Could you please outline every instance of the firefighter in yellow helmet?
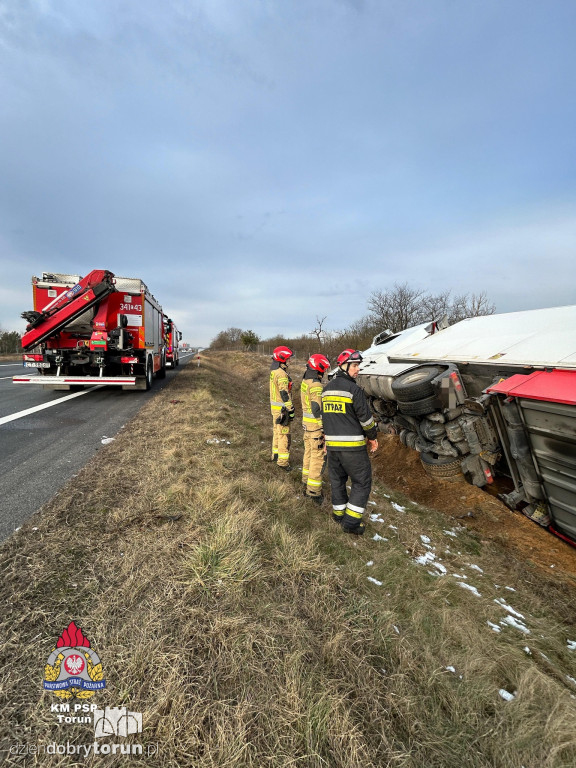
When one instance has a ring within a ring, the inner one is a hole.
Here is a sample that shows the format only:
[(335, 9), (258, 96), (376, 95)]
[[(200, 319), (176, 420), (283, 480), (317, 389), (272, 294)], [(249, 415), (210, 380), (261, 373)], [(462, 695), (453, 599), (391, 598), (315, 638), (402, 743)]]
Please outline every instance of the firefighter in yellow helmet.
[(288, 361), (293, 354), (292, 350), (285, 346), (280, 346), (274, 349), (272, 357), (273, 359), (270, 372), (270, 403), (273, 420), (273, 430), (272, 461), (277, 461), (277, 466), (289, 473), (292, 468), (289, 463), (291, 436), (291, 426), (295, 415), (295, 411), (291, 396), (292, 382), (287, 370)]
[(328, 358), (321, 354), (313, 354), (308, 360), (305, 373), (301, 385), (301, 395), (304, 437), (304, 452), (302, 474), (302, 481), (305, 486), (305, 495), (311, 497), (316, 504), (321, 505), (323, 500), (322, 489), (322, 473), (325, 457), (325, 447), (322, 423), (322, 379), (325, 372), (329, 369), (330, 365)]

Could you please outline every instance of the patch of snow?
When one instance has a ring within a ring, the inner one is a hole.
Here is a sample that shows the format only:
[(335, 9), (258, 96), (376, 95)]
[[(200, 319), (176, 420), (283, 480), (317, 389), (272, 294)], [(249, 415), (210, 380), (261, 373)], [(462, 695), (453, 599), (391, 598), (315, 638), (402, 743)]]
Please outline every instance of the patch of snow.
[(524, 615), (514, 609), (505, 602), (503, 598), (498, 598), (493, 601), (502, 607), (507, 611), (517, 617), (521, 619), (525, 619)]
[(391, 525), (387, 526), (391, 529), (395, 530), (399, 530), (398, 529), (397, 527), (393, 525)]
[(383, 495), (387, 498), (391, 498), (390, 495), (384, 493)]
[(451, 574), (456, 578), (466, 579), (469, 577), (466, 575), (462, 574), (462, 575), (454, 573), (455, 574)]
[(427, 552), (415, 558), (414, 562), (421, 565), (426, 565), (432, 563), (435, 559), (435, 555), (431, 552)]
[(115, 438), (111, 438), (104, 436), (103, 437), (101, 441), (102, 444), (105, 445), (109, 444), (115, 440)]
[(371, 560), (367, 562), (366, 565), (367, 566), (369, 567), (374, 565), (374, 561)]
[(516, 592), (516, 589), (508, 586), (505, 586), (504, 588), (509, 591)]
[(445, 668), (446, 670), (451, 672), (455, 674), (456, 672), (455, 668), (452, 666), (446, 666)]
[(443, 574), (447, 574), (447, 570), (446, 567), (442, 565), (443, 564), (437, 562), (433, 562), (432, 565)]
[(466, 565), (472, 569), (473, 569), (479, 572), (480, 573), (484, 573), (484, 571), (478, 566), (474, 564), (467, 563)]
[(368, 505), (372, 505), (376, 506), (376, 502), (372, 501), (368, 501), (367, 503)]
[(376, 541), (388, 541), (388, 539), (377, 534), (376, 533), (373, 537), (373, 540)]
[(516, 619), (512, 615), (508, 615), (499, 623), (503, 624), (507, 624), (517, 629), (525, 634), (530, 634), (530, 630), (521, 622)]
[(532, 654), (532, 653), (529, 647), (527, 646), (523, 648), (523, 649), (526, 654), (531, 656)]
[(493, 623), (489, 621), (487, 621), (487, 623), (492, 629), (494, 631), (498, 633), (502, 632), (501, 631), (501, 629), (498, 625)]
[(400, 634), (400, 630), (399, 629), (396, 625), (393, 625), (393, 627), (396, 633), (399, 634)]
[(508, 702), (514, 700), (516, 694), (510, 693), (504, 689), (500, 689), (498, 694), (502, 697), (501, 698)]
[(566, 675), (566, 678), (575, 685), (576, 685), (576, 679), (570, 676)]
[(447, 535), (452, 537), (456, 537), (457, 535), (457, 533), (452, 530), (443, 530), (443, 532)]
[(570, 651), (576, 650), (576, 641), (567, 640), (567, 646)]
[(375, 513), (370, 515), (370, 520), (373, 522), (383, 523), (386, 521), (385, 520), (381, 518), (379, 513)]
[(367, 577), (367, 580), (377, 585), (378, 586), (382, 586), (383, 582), (380, 581), (372, 577)]
[(477, 590), (477, 588), (472, 585), (468, 584), (464, 582), (457, 582), (460, 586), (470, 591), (476, 595), (481, 597), (481, 593)]
[(423, 543), (429, 544), (431, 540), (428, 536), (420, 534), (420, 538)]
[(401, 512), (405, 512), (406, 510), (406, 508), (400, 505), (395, 503), (396, 502), (391, 502), (391, 505), (396, 511)]

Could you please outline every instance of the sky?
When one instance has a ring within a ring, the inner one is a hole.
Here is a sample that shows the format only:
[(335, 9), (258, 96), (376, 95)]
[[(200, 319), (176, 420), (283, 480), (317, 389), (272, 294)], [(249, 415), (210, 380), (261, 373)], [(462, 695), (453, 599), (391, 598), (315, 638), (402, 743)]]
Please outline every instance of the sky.
[(369, 294), (403, 283), (434, 293), (486, 293), (499, 313), (576, 303), (576, 65), (575, 0), (119, 0), (0, 0), (0, 329), (24, 331), (20, 313), (32, 308), (31, 276), (51, 271), (84, 275), (96, 268), (143, 280), (192, 345), (204, 345), (228, 326), (252, 330), (263, 339), (277, 335), (296, 336), (312, 331), (321, 317), (327, 330), (343, 329), (366, 314)]

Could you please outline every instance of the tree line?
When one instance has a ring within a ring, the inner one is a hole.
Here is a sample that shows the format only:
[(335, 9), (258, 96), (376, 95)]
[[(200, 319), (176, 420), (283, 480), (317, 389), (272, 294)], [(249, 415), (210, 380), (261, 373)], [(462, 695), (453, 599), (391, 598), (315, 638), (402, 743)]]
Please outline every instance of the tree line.
[(295, 356), (304, 359), (314, 352), (321, 352), (333, 360), (344, 348), (366, 349), (371, 346), (373, 338), (381, 332), (387, 330), (395, 333), (418, 324), (445, 318), (450, 325), (469, 317), (494, 314), (495, 306), (484, 291), (476, 294), (454, 294), (449, 290), (436, 294), (412, 287), (408, 283), (395, 284), (389, 289), (372, 291), (367, 301), (367, 314), (343, 330), (329, 330), (326, 326), (327, 316), (316, 317), (314, 328), (307, 333), (293, 339), (280, 335), (263, 340), (253, 331), (232, 327), (218, 333), (211, 343), (210, 348), (216, 350), (235, 350), (260, 351), (268, 354), (276, 346), (285, 345), (293, 349)]
[(21, 334), (15, 331), (2, 331), (0, 328), (0, 354), (16, 354), (22, 352), (21, 341)]

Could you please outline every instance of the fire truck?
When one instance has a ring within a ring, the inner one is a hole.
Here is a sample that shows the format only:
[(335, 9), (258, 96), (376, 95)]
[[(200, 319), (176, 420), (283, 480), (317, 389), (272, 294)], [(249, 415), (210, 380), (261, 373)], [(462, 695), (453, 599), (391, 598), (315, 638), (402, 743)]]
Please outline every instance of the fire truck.
[(387, 330), (377, 335), (364, 355), (357, 381), (367, 394), (381, 430), (396, 433), (404, 445), (419, 452), (424, 472), (441, 480), (465, 480), (479, 487), (495, 484), (503, 489), (498, 495), (511, 509), (517, 510), (567, 541), (576, 541), (576, 306), (568, 306), (470, 318), (449, 326), (442, 320), (423, 324), (395, 334)]
[(182, 333), (178, 331), (174, 321), (164, 314), (165, 343), (166, 351), (166, 362), (167, 366), (174, 368), (179, 365), (179, 343), (182, 338)]
[(34, 384), (65, 391), (72, 386), (101, 384), (119, 386), (123, 389), (149, 390), (155, 377), (166, 377), (166, 349), (162, 308), (141, 279), (118, 277), (108, 270), (94, 270), (85, 276), (56, 273), (43, 273), (41, 277), (32, 277), (34, 310), (21, 313), (28, 324), (22, 338), (24, 367), (37, 369), (37, 375), (12, 377), (15, 384)]

